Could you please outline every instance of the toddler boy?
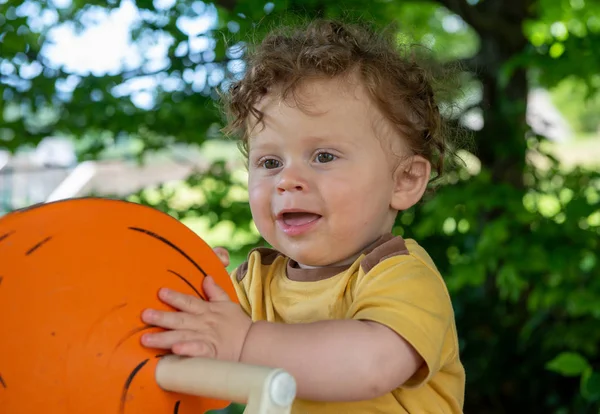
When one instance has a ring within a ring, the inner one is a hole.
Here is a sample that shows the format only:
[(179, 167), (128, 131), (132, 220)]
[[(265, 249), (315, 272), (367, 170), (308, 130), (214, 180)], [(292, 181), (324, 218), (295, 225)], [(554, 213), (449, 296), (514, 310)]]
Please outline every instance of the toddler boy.
[(397, 213), (415, 205), (422, 198), (434, 170), (438, 176), (442, 171), (446, 145), (441, 129), (441, 117), (425, 72), (411, 59), (399, 54), (392, 40), (359, 27), (328, 21), (317, 21), (294, 33), (269, 35), (248, 58), (246, 76), (231, 87), (226, 104), (230, 120), (228, 131), (238, 135), (248, 161), (250, 206), (256, 227), (273, 249), (257, 248), (231, 275), (241, 306), (232, 303), (209, 277), (204, 284), (209, 302), (167, 290), (160, 291), (161, 299), (181, 312), (145, 311), (144, 321), (169, 330), (143, 336), (145, 346), (169, 349), (179, 355), (202, 356), (284, 368), (296, 378), (299, 393), (292, 412), (296, 413), (462, 413), (465, 373), (460, 361), (452, 304), (443, 280), (427, 252), (414, 241), (391, 235)]

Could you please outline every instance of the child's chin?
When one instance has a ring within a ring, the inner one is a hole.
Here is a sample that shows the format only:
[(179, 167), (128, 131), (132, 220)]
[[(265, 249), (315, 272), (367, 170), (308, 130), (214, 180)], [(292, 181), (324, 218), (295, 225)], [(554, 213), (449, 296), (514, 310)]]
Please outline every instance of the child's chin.
[(318, 255), (314, 253), (306, 253), (304, 254), (296, 252), (296, 254), (292, 253), (293, 254), (287, 256), (291, 258), (291, 259), (297, 262), (302, 268), (306, 268), (323, 267), (329, 266), (332, 264), (331, 260), (322, 257), (322, 255)]

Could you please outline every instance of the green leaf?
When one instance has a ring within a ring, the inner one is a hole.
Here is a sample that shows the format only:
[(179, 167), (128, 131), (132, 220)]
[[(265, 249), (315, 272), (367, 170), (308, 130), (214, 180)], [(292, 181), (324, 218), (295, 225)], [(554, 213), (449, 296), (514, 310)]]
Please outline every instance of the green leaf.
[(590, 401), (600, 401), (600, 372), (593, 371), (587, 370), (582, 377), (581, 384), (581, 393), (584, 397), (586, 399)]
[(545, 365), (547, 369), (558, 373), (564, 376), (571, 377), (582, 375), (586, 370), (591, 368), (586, 359), (578, 353), (568, 352), (563, 352)]

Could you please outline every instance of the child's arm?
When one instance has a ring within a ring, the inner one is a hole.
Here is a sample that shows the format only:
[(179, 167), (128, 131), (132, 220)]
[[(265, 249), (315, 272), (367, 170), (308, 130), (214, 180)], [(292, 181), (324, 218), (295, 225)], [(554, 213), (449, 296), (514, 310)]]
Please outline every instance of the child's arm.
[[(443, 343), (451, 326), (452, 306), (441, 277), (422, 265), (418, 260), (410, 260), (397, 262), (397, 268), (390, 267), (379, 273), (377, 277), (366, 279), (357, 291), (346, 319), (299, 324), (285, 324), (259, 321), (254, 323), (239, 305), (231, 302), (227, 294), (208, 277), (202, 285), (209, 301), (176, 292), (163, 290), (159, 294), (161, 300), (179, 311), (146, 310), (141, 316), (145, 323), (165, 328), (165, 332), (149, 333), (142, 336), (142, 344), (152, 348), (170, 349), (177, 355), (208, 357), (283, 368), (295, 376), (298, 386), (298, 397), (311, 400), (342, 401), (362, 400), (380, 396), (403, 384), (412, 387), (420, 385), (438, 371), (448, 355), (443, 354)], [(408, 341), (418, 349), (418, 353), (410, 346)]]
[(302, 324), (280, 324), (265, 322), (254, 323), (247, 336), (241, 355), (241, 362), (284, 368), (296, 378), (298, 389), (297, 394), (299, 398), (324, 401), (354, 401), (374, 398), (391, 391), (401, 385), (413, 375), (424, 362), (411, 345), (389, 328), (376, 322), (353, 320), (333, 320)]
[(283, 368), (296, 378), (298, 389), (297, 396), (305, 399), (329, 401), (350, 401), (374, 398), (382, 395), (401, 385), (414, 374), (423, 361), (408, 343), (392, 330), (378, 323), (356, 320), (337, 320), (300, 324), (284, 324), (258, 321), (253, 323), (238, 305), (230, 301), (227, 295), (208, 277), (203, 285), (210, 302), (191, 296), (168, 290), (161, 290), (158, 295), (164, 302), (176, 308), (179, 312), (147, 310), (142, 314), (143, 321), (149, 324), (166, 328), (164, 332), (144, 334), (141, 343), (152, 348), (171, 349), (175, 354), (189, 356), (201, 356)]

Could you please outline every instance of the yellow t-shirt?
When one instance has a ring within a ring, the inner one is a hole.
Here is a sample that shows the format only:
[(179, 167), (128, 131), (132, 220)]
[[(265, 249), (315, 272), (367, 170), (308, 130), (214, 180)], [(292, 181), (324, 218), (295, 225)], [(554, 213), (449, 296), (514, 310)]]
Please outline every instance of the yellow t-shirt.
[(261, 320), (286, 323), (304, 323), (323, 320), (342, 319), (370, 320), (386, 325), (408, 341), (424, 359), (425, 365), (402, 386), (389, 393), (371, 400), (355, 402), (319, 402), (297, 399), (292, 410), (293, 414), (348, 413), (453, 413), (462, 413), (464, 397), (465, 373), (459, 358), (457, 335), (451, 301), (444, 282), (428, 254), (413, 240), (394, 237), (390, 234), (383, 237), (349, 266), (330, 268), (300, 269), (295, 262), (272, 249), (261, 248), (251, 251), (247, 260), (231, 274), (241, 306), (256, 321)]

